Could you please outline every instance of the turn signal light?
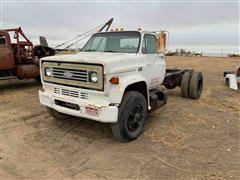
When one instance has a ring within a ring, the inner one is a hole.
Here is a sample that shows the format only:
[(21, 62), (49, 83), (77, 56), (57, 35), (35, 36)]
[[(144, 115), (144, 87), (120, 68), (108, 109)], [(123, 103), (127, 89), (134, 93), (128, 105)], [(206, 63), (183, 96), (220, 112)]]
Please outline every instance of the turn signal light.
[(111, 83), (114, 84), (119, 84), (119, 78), (117, 77), (112, 77), (110, 80)]

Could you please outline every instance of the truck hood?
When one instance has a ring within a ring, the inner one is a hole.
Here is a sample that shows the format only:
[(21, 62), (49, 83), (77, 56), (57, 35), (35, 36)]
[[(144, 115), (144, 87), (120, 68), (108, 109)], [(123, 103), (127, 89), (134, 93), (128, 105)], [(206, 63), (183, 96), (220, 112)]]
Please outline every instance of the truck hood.
[(138, 57), (138, 53), (118, 53), (98, 52), (80, 52), (80, 53), (68, 55), (62, 55), (50, 56), (40, 59), (42, 60), (51, 61), (70, 62), (99, 64), (102, 64), (104, 67), (104, 73), (107, 74), (117, 73), (129, 71), (136, 69), (140, 64), (139, 60), (137, 64), (135, 61)]

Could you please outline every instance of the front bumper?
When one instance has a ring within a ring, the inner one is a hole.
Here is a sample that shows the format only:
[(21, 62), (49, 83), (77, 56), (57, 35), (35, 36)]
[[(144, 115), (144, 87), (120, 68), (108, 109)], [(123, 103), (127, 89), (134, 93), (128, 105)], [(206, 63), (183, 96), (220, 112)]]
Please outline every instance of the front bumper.
[[(43, 91), (39, 90), (39, 99), (41, 104), (50, 108), (54, 109), (59, 112), (70, 115), (80, 117), (94, 120), (107, 123), (113, 123), (117, 122), (118, 116), (118, 107), (114, 106), (109, 106), (98, 104), (96, 104), (92, 102), (84, 102), (79, 99), (75, 98), (67, 98), (61, 95), (55, 95), (46, 91)], [(72, 104), (78, 107), (80, 108), (78, 109), (74, 109), (67, 107), (61, 105), (61, 104), (57, 103), (58, 101), (67, 103)], [(105, 104), (107, 103), (102, 103)]]

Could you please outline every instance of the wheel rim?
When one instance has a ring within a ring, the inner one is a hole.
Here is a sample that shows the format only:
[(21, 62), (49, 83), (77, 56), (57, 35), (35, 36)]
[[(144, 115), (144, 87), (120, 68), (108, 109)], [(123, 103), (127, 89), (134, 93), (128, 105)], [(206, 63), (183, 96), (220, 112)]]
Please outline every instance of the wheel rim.
[(141, 105), (139, 104), (136, 105), (136, 106), (132, 108), (129, 116), (127, 121), (127, 125), (128, 129), (130, 132), (134, 132), (138, 130), (141, 125), (143, 121), (143, 109)]

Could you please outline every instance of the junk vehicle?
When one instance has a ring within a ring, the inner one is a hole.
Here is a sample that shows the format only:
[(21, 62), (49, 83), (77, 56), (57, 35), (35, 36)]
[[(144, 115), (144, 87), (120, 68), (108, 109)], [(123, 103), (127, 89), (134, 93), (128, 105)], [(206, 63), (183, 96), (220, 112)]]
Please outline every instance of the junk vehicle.
[[(39, 65), (39, 60), (41, 57), (50, 56), (55, 54), (55, 49), (48, 47), (48, 45), (45, 37), (40, 37), (40, 45), (34, 46), (30, 40), (26, 36), (22, 31), (21, 27), (17, 28), (0, 30), (0, 80), (13, 79), (11, 78), (25, 79), (34, 78), (40, 80)], [(10, 35), (13, 34), (13, 37)]]
[(59, 120), (63, 120), (72, 116), (85, 118), (111, 124), (111, 129), (115, 138), (120, 141), (127, 142), (136, 139), (143, 131), (145, 123), (147, 119), (147, 114), (163, 106), (167, 103), (167, 89), (172, 89), (178, 86), (181, 87), (181, 95), (186, 98), (198, 99), (201, 94), (203, 86), (203, 78), (201, 72), (194, 71), (193, 69), (166, 69), (166, 63), (164, 55), (166, 48), (166, 38), (167, 34), (164, 30), (159, 32), (136, 30), (131, 31), (118, 30), (114, 31), (98, 32), (93, 34), (79, 53), (72, 55), (65, 55), (42, 58), (40, 64), (40, 70), (43, 89), (39, 91), (39, 95), (40, 103), (46, 107), (50, 115)]
[(236, 71), (224, 71), (223, 76), (224, 74), (225, 79), (225, 83), (229, 88), (234, 90), (238, 90), (238, 87), (240, 83), (240, 66), (238, 66)]

